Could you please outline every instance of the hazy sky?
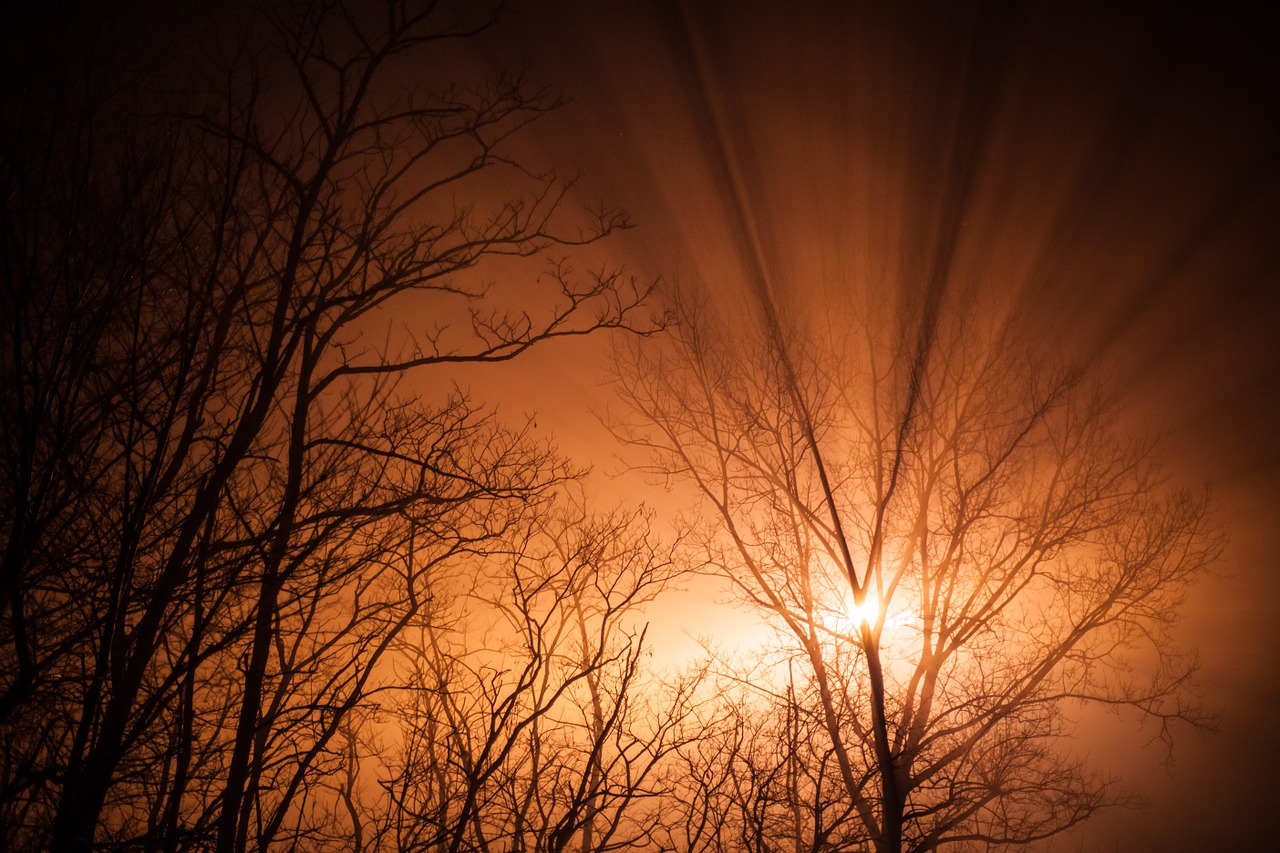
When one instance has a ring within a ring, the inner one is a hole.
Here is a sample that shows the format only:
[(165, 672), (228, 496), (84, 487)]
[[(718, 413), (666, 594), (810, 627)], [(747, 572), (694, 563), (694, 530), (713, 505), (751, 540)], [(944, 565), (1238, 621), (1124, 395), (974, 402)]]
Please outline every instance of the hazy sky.
[[(1204, 578), (1187, 604), (1182, 641), (1201, 650), (1203, 691), (1223, 712), (1216, 736), (1181, 731), (1171, 776), (1144, 742), (1152, 733), (1104, 721), (1081, 734), (1100, 765), (1125, 773), (1150, 800), (1146, 811), (1105, 816), (1052, 849), (1183, 850), (1250, 849), (1274, 834), (1268, 817), (1280, 795), (1275, 767), (1280, 754), (1272, 710), (1280, 706), (1280, 679), (1273, 654), (1280, 645), (1280, 460), (1279, 231), (1276, 28), (1241, 11), (1174, 16), (1164, 4), (1118, 10), (1075, 3), (1009, 12), (941, 3), (929, 11), (885, 11), (892, 4), (738, 3), (634, 4), (561, 1), (522, 4), (483, 49), (492, 64), (532, 59), (534, 73), (576, 98), (534, 133), (538, 158), (583, 172), (582, 193), (629, 208), (638, 227), (601, 251), (642, 277), (659, 275), (722, 294), (744, 287), (754, 274), (811, 305), (853, 286), (915, 287), (922, 270), (945, 261), (950, 286), (994, 288), (1030, 304), (1055, 346), (1092, 358), (1121, 377), (1133, 428), (1163, 434), (1174, 477), (1211, 486), (1233, 540), (1219, 576)], [(535, 407), (566, 450), (600, 460), (610, 449), (585, 406), (607, 404), (607, 389), (596, 388), (595, 344), (579, 344), (539, 353), (512, 376), (477, 375), (478, 391), (504, 394), (510, 407)]]

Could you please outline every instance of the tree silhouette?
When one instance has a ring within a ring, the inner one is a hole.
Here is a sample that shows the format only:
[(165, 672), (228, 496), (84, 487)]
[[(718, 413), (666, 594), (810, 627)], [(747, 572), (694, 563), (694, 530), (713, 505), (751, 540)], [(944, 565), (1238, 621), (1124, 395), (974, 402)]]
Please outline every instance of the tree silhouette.
[[(391, 2), (366, 15), (335, 3), (303, 3), (209, 21), (177, 50), (147, 50), (148, 22), (104, 11), (57, 32), (58, 50), (11, 45), (24, 62), (7, 84), (0, 186), (5, 198), (0, 267), (3, 307), (3, 602), (0, 621), (0, 844), (9, 849), (242, 849), (332, 842), (336, 809), (358, 814), (355, 783), (334, 790), (327, 778), (349, 760), (394, 681), (406, 634), (443, 612), (434, 583), (462, 561), (478, 562), (537, 519), (574, 471), (525, 430), (505, 428), (450, 383), (449, 365), (508, 360), (549, 339), (613, 328), (649, 332), (661, 322), (644, 307), (648, 289), (610, 270), (582, 276), (554, 256), (538, 286), (493, 296), (469, 272), (490, 256), (528, 257), (593, 242), (629, 224), (620, 212), (572, 212), (565, 181), (520, 167), (511, 137), (559, 102), (515, 73), (470, 83), (422, 79), (441, 51), (493, 22), (426, 3)], [(610, 635), (586, 673), (611, 672), (608, 701), (623, 703), (639, 646), (617, 650)], [(430, 397), (398, 389), (406, 372), (439, 371)]]
[(633, 624), (640, 609), (662, 590), (677, 569), (669, 553), (655, 549), (653, 532), (644, 515), (584, 517), (580, 505), (565, 513), (545, 515), (503, 554), (507, 572), (468, 582), (469, 594), (452, 599), (466, 612), (424, 625), (410, 643), (415, 668), (395, 714), (401, 750), (390, 760), (380, 806), (370, 812), (387, 816), (392, 849), (468, 851), (497, 848), (535, 851), (651, 849), (665, 824), (661, 806), (672, 793), (671, 757), (702, 734), (694, 722), (696, 679), (682, 679), (667, 688), (647, 681), (642, 671), (643, 629)]
[(879, 851), (961, 849), (1028, 842), (1058, 833), (1124, 797), (1063, 747), (1071, 713), (1085, 703), (1130, 707), (1158, 723), (1163, 737), (1174, 720), (1205, 722), (1189, 691), (1195, 660), (1171, 646), (1169, 631), (1188, 585), (1221, 551), (1205, 499), (1169, 487), (1153, 459), (1151, 444), (1119, 437), (1115, 403), (1086, 372), (1039, 358), (1010, 313), (964, 308), (960, 299), (913, 312), (868, 300), (860, 310), (825, 303), (819, 319), (787, 320), (766, 300), (763, 318), (722, 318), (686, 302), (668, 345), (629, 349), (619, 363), (620, 389), (633, 414), (617, 425), (620, 436), (652, 453), (652, 471), (696, 487), (707, 512), (697, 531), (705, 561), (777, 628), (780, 646), (736, 679), (755, 682), (757, 712), (746, 715), (694, 776), (718, 781), (685, 798), (733, 827), (708, 849), (857, 849), (864, 840)]
[[(568, 257), (629, 224), (621, 212), (571, 209), (568, 183), (518, 158), (518, 132), (561, 103), (517, 71), (472, 80), (457, 46), (482, 33), (495, 17), (431, 2), (388, 1), (376, 10), (306, 0), (205, 18), (184, 41), (157, 43), (166, 23), (129, 8), (3, 28), (6, 79), (0, 128), (0, 774), (0, 846), (10, 849), (704, 850), (973, 848), (1045, 839), (1124, 798), (1061, 745), (1082, 702), (1132, 708), (1160, 725), (1204, 721), (1188, 688), (1195, 661), (1168, 643), (1182, 595), (1222, 546), (1203, 499), (1168, 487), (1147, 444), (1119, 439), (1115, 404), (1085, 372), (1042, 360), (1003, 315), (936, 303), (898, 325), (887, 310), (825, 308), (825, 323), (780, 317), (766, 299), (763, 322), (719, 322), (687, 305), (666, 346), (638, 347), (622, 365), (619, 388), (637, 416), (622, 434), (652, 452), (658, 473), (694, 484), (711, 512), (676, 545), (663, 544), (646, 512), (594, 513), (573, 488), (579, 472), (528, 428), (503, 423), (454, 384), (453, 366), (507, 361), (548, 340), (618, 329), (649, 336), (669, 319), (650, 310), (650, 288), (608, 268), (579, 274)], [(644, 607), (684, 569), (677, 548), (690, 549), (772, 622), (779, 640), (757, 659), (660, 683), (644, 666)], [(479, 272), (520, 275), (519, 287), (481, 284)], [(532, 283), (524, 260), (546, 260)]]

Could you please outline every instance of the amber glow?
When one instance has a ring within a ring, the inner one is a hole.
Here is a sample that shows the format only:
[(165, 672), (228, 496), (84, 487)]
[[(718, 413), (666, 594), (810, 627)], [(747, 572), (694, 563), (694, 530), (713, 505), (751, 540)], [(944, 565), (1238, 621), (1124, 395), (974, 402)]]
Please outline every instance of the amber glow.
[(850, 593), (843, 597), (841, 604), (837, 611), (834, 628), (839, 633), (858, 636), (864, 627), (874, 629), (879, 626), (882, 638), (892, 637), (913, 620), (909, 609), (904, 607), (892, 607), (886, 612), (879, 600), (871, 594), (866, 595), (861, 604), (857, 603), (854, 595)]
[(0, 26), (0, 189), (0, 849), (437, 850), (940, 850), (1271, 850), (1280, 753), (1274, 649), (1280, 645), (1280, 479), (1275, 222), (1280, 221), (1280, 129), (1273, 112), (1277, 33), (1242, 10), (1231, 16), (1050, 6), (842, 4), (480, 2), (296, 3), (192, 13), (153, 4), (83, 4), (84, 19), (38, 5)]
[(849, 629), (858, 629), (865, 626), (874, 626), (879, 618), (881, 609), (878, 603), (870, 598), (865, 598), (861, 604), (857, 603), (852, 595), (845, 599), (844, 613), (842, 621)]

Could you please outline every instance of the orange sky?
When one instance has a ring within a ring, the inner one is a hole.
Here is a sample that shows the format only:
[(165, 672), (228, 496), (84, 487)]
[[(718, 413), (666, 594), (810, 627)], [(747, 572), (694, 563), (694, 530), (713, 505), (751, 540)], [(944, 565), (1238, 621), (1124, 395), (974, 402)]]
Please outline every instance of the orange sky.
[[(950, 3), (945, 17), (830, 4), (654, 4), (561, 1), (517, 10), (482, 49), (492, 65), (531, 57), (536, 76), (563, 86), (576, 101), (543, 122), (532, 138), (539, 159), (584, 173), (580, 198), (628, 207), (638, 227), (598, 251), (641, 277), (664, 276), (730, 299), (756, 275), (813, 306), (838, 289), (873, 285), (910, 286), (953, 228), (957, 236), (947, 271), (952, 287), (976, 283), (1032, 305), (1054, 345), (1091, 357), (1123, 378), (1133, 428), (1164, 433), (1172, 471), (1188, 485), (1211, 484), (1233, 540), (1219, 576), (1204, 579), (1189, 602), (1180, 636), (1202, 651), (1204, 692), (1223, 710), (1220, 732), (1209, 738), (1183, 731), (1171, 777), (1132, 726), (1099, 722), (1083, 734), (1086, 749), (1133, 780), (1151, 804), (1144, 812), (1104, 816), (1051, 849), (1181, 850), (1250, 849), (1272, 833), (1265, 820), (1280, 792), (1274, 768), (1280, 751), (1271, 709), (1280, 706), (1280, 675), (1271, 661), (1280, 641), (1280, 524), (1280, 385), (1279, 172), (1274, 29), (1239, 12), (1173, 20), (1165, 8), (1105, 12), (1075, 4), (1061, 11), (983, 15)], [(600, 386), (603, 345), (589, 341), (557, 344), (517, 365), (481, 368), (463, 377), (478, 397), (500, 401), (508, 413), (537, 410), (540, 429), (555, 435), (564, 450), (608, 473), (616, 450), (589, 410), (608, 406), (608, 389)], [(665, 499), (631, 478), (600, 478), (598, 489), (610, 499)], [(701, 602), (687, 596), (669, 612), (697, 612)]]

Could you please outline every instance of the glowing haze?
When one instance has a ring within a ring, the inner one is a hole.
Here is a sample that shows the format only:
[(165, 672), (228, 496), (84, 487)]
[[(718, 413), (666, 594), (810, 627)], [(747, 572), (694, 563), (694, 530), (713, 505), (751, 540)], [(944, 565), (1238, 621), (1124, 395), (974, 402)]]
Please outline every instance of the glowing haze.
[[(1280, 744), (1268, 715), (1280, 696), (1269, 659), (1280, 638), (1276, 573), (1280, 414), (1273, 385), (1280, 369), (1274, 330), (1279, 314), (1275, 228), (1278, 214), (1275, 30), (1241, 12), (1181, 18), (1163, 7), (1009, 11), (978, 3), (892, 12), (885, 4), (598, 4), (568, 1), (519, 10), (484, 47), (484, 61), (497, 64), (531, 56), (536, 75), (567, 88), (576, 100), (538, 130), (539, 157), (584, 169), (581, 191), (628, 207), (638, 228), (598, 251), (641, 276), (662, 276), (731, 307), (762, 286), (794, 310), (820, 316), (833, 297), (854, 291), (915, 293), (934, 286), (1024, 308), (1036, 319), (1045, 345), (1090, 361), (1121, 379), (1131, 431), (1165, 434), (1173, 475), (1191, 484), (1210, 483), (1233, 540), (1221, 575), (1204, 578), (1186, 607), (1181, 640), (1201, 650), (1203, 690), (1222, 708), (1221, 729), (1209, 739), (1184, 731), (1171, 776), (1131, 720), (1085, 717), (1079, 733), (1082, 748), (1146, 795), (1147, 809), (1098, 819), (1050, 848), (1143, 850), (1248, 849), (1268, 837), (1261, 821), (1280, 791), (1270, 770)], [(588, 412), (609, 407), (601, 344), (588, 342), (546, 350), (508, 372), (477, 371), (473, 386), (513, 411), (532, 410), (566, 450), (610, 473), (617, 448)], [(714, 617), (716, 589), (697, 587), (664, 603), (655, 621), (734, 644), (760, 637), (741, 615)], [(596, 478), (599, 493), (614, 500), (655, 499), (677, 512), (681, 501), (630, 475)], [(835, 617), (851, 629), (881, 616), (871, 599)], [(902, 630), (910, 615), (888, 613), (885, 631)]]

